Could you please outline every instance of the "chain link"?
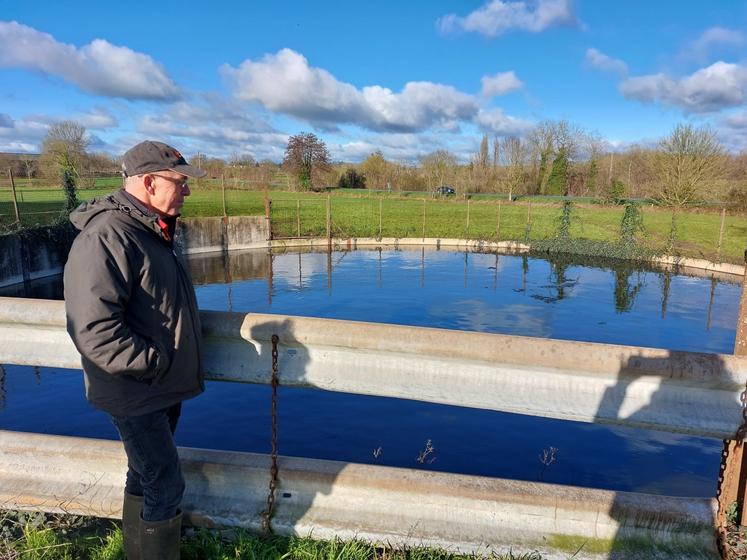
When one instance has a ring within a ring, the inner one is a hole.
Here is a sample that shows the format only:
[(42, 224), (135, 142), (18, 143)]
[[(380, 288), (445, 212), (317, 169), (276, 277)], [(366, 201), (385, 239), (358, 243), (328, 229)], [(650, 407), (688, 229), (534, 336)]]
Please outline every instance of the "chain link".
[(271, 462), (269, 488), (269, 492), (267, 498), (266, 508), (262, 514), (262, 531), (268, 535), (272, 533), (271, 520), (273, 514), (275, 498), (275, 493), (278, 483), (278, 471), (277, 456), (278, 452), (277, 437), (277, 399), (278, 377), (278, 345), (279, 339), (278, 335), (273, 334), (271, 339), (272, 343), (272, 370), (271, 385), (272, 389), (271, 410)]

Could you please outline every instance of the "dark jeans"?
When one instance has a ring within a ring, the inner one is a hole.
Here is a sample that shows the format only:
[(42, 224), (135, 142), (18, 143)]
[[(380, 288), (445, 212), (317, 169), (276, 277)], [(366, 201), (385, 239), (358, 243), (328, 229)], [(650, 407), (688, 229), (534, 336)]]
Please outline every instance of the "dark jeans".
[(126, 493), (144, 497), (142, 516), (143, 520), (151, 522), (166, 520), (175, 517), (184, 492), (185, 485), (173, 436), (181, 411), (181, 402), (168, 408), (137, 416), (112, 416), (112, 420), (120, 435), (128, 460), (128, 469), (125, 488)]

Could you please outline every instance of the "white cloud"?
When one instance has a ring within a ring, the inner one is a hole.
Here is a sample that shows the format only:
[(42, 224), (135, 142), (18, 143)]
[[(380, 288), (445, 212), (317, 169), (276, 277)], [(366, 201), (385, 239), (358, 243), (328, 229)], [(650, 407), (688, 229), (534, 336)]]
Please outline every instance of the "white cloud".
[(8, 119), (3, 119), (5, 124), (10, 126), (0, 126), (0, 151), (38, 153), (40, 149), (41, 142), (46, 135), (50, 124), (50, 118), (44, 115), (30, 115), (20, 119), (13, 119), (8, 115), (4, 115)]
[(687, 45), (680, 53), (680, 58), (687, 60), (693, 60), (703, 63), (707, 61), (712, 51), (721, 48), (740, 47), (747, 44), (747, 36), (744, 32), (721, 27), (712, 27), (703, 32), (699, 37)]
[(14, 126), (14, 122), (12, 118), (8, 115), (3, 113), (0, 113), (0, 128), (11, 128)]
[(513, 71), (499, 73), (493, 76), (484, 76), (481, 78), (482, 88), (481, 92), (484, 97), (492, 97), (502, 95), (519, 89), (523, 87), (523, 83), (519, 80)]
[(620, 83), (620, 91), (628, 98), (648, 103), (659, 103), (679, 107), (690, 113), (704, 113), (718, 111), (725, 108), (738, 106), (746, 103), (745, 90), (747, 86), (747, 68), (739, 65), (719, 61), (688, 76), (676, 79), (662, 73), (629, 78)]
[(261, 116), (252, 113), (228, 99), (213, 95), (209, 95), (196, 102), (177, 102), (164, 111), (143, 115), (136, 123), (137, 132), (145, 137), (172, 140), (185, 151), (202, 152), (211, 156), (227, 158), (234, 152), (241, 154), (249, 153), (256, 159), (282, 159), (289, 135), (275, 131)]
[(430, 132), (422, 133), (381, 133), (359, 136), (347, 142), (327, 142), (333, 160), (356, 162), (362, 161), (376, 150), (380, 150), (386, 159), (406, 164), (414, 164), (423, 156), (438, 150), (447, 150), (456, 156), (459, 161), (466, 163), (473, 157), (479, 143), (479, 137), (472, 135), (446, 135)]
[(87, 92), (105, 96), (138, 99), (169, 100), (179, 97), (179, 89), (160, 64), (147, 55), (136, 52), (126, 47), (115, 46), (102, 39), (96, 39), (80, 48), (59, 42), (51, 35), (18, 23), (0, 21), (0, 68), (23, 68), (38, 71), (61, 78)]
[(628, 72), (628, 65), (622, 60), (613, 58), (603, 53), (595, 48), (590, 48), (586, 50), (585, 58), (588, 64), (593, 67), (600, 70), (613, 72), (621, 76), (627, 76)]
[(52, 115), (40, 114), (31, 115), (27, 117), (38, 123), (42, 123), (48, 125), (52, 125), (67, 120), (73, 121), (88, 129), (94, 129), (103, 130), (118, 127), (118, 120), (106, 109), (101, 107), (96, 107), (86, 112), (74, 114), (64, 117)]
[(437, 28), (444, 33), (449, 33), (458, 31), (475, 32), (487, 37), (495, 37), (512, 30), (520, 30), (538, 33), (553, 26), (566, 25), (577, 25), (578, 21), (574, 13), (571, 0), (529, 0), (523, 1), (501, 0), (492, 0), (464, 17), (451, 14), (444, 16), (437, 21)]
[(471, 119), (478, 112), (478, 104), (473, 96), (460, 92), (451, 86), (426, 82), (408, 82), (399, 94), (377, 84), (359, 89), (351, 84), (340, 81), (326, 70), (310, 66), (305, 57), (290, 49), (283, 49), (275, 54), (268, 54), (258, 61), (246, 60), (237, 69), (225, 64), (220, 71), (233, 83), (235, 98), (248, 102), (257, 102), (270, 111), (281, 113), (324, 127), (341, 124), (354, 124), (370, 130), (412, 132), (435, 126), (454, 128), (454, 121)]
[(475, 119), (475, 123), (484, 131), (503, 136), (519, 136), (524, 134), (533, 126), (530, 122), (514, 117), (506, 115), (504, 111), (498, 108), (480, 110)]

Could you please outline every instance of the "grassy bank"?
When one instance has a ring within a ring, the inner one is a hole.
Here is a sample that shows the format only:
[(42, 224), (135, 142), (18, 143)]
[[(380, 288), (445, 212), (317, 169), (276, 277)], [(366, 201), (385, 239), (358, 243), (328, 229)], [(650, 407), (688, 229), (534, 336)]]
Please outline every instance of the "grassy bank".
[[(394, 193), (347, 190), (332, 192), (331, 197), (332, 234), (336, 237), (403, 237), (464, 238), (490, 240), (513, 240), (533, 242), (551, 239), (556, 235), (562, 203), (522, 201), (509, 203), (503, 199), (482, 197), (470, 200), (434, 198), (426, 193)], [(721, 230), (721, 216), (718, 210), (692, 209), (675, 214), (669, 209), (645, 205), (640, 207), (643, 229), (637, 236), (638, 243), (654, 252), (739, 263), (743, 263), (743, 252), (747, 244), (747, 222), (742, 214), (726, 215), (720, 251), (718, 246)], [(326, 236), (327, 194), (271, 191), (273, 237)], [(596, 242), (613, 242), (619, 239), (623, 207), (575, 202), (570, 218), (570, 238)], [(28, 187), (18, 189), (22, 224), (50, 223), (59, 216), (64, 203), (61, 189)], [(217, 183), (204, 182), (194, 188), (184, 207), (184, 216), (219, 216), (224, 214), (224, 198)], [(264, 194), (260, 191), (225, 189), (225, 212), (229, 215), (264, 215)], [(14, 221), (12, 203), (5, 192), (0, 192), (0, 229)], [(117, 186), (107, 183), (94, 189), (80, 189), (80, 199), (89, 199), (112, 191)]]
[[(261, 537), (243, 530), (213, 531), (187, 529), (182, 540), (181, 560), (323, 560), (463, 560), (479, 558), (473, 555), (465, 556), (438, 549), (377, 546), (358, 540), (347, 541), (289, 537)], [(118, 524), (109, 520), (71, 516), (59, 516), (6, 512), (0, 516), (0, 558), (6, 560), (124, 560), (121, 529)], [(543, 560), (537, 551), (525, 554), (485, 555), (492, 560)]]

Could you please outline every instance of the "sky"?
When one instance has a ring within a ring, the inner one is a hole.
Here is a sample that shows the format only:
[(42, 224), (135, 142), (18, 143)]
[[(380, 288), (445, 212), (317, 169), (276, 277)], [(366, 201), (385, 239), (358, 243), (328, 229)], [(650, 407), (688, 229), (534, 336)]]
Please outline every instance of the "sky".
[(311, 131), (324, 140), (334, 161), (359, 162), (378, 149), (391, 161), (411, 162), (435, 150), (448, 149), (465, 162), (477, 151), (482, 136), (523, 136), (540, 121), (564, 119), (604, 138), (613, 149), (656, 142), (680, 122), (711, 127), (730, 152), (747, 150), (747, 0), (495, 0), (263, 1), (256, 0), (201, 2), (158, 0), (117, 2), (40, 0), (0, 0), (0, 151), (37, 152), (50, 125), (72, 119), (88, 128), (92, 150), (118, 156), (144, 138), (167, 141), (188, 155), (199, 152), (220, 158), (249, 155), (259, 160), (281, 161), (289, 135)]

